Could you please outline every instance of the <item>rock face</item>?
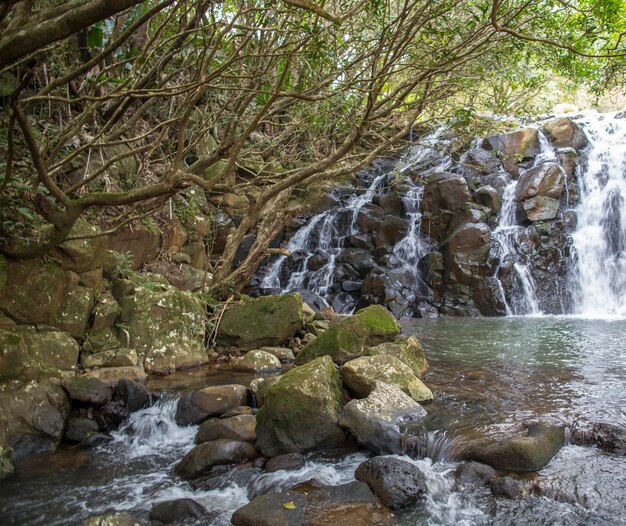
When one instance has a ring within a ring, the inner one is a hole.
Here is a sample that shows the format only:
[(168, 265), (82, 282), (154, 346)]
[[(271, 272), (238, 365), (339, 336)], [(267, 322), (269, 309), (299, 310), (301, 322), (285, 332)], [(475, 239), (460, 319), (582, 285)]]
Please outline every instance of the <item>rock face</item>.
[(263, 345), (276, 346), (294, 337), (303, 325), (302, 300), (300, 294), (289, 294), (281, 296), (267, 296), (255, 299), (248, 299), (237, 305), (233, 306), (226, 311), (220, 322), (217, 334), (218, 343), (252, 349)]
[(555, 454), (560, 450), (564, 442), (564, 431), (562, 427), (546, 422), (532, 422), (527, 425), (527, 435), (514, 437), (495, 441), (486, 440), (470, 446), (462, 453), (462, 457), (467, 460), (472, 460), (486, 464), (498, 470), (505, 471), (538, 471), (547, 465)]
[(378, 456), (368, 460), (361, 464), (355, 471), (355, 478), (360, 481), (365, 482), (384, 505), (392, 509), (400, 509), (414, 504), (420, 500), (427, 491), (426, 478), (420, 469), (410, 462), (393, 457), (382, 457)]
[(483, 140), (482, 147), (488, 150), (496, 152), (501, 159), (505, 170), (516, 177), (519, 173), (519, 168), (529, 161), (535, 156), (540, 153), (540, 148), (538, 136), (538, 130), (534, 128), (525, 128), (514, 132), (503, 134), (494, 135)]
[(268, 352), (260, 350), (254, 350), (248, 352), (234, 364), (233, 369), (237, 371), (258, 372), (264, 372), (279, 371), (281, 368), (281, 361), (275, 356)]
[(213, 441), (204, 443), (197, 446), (184, 456), (175, 469), (176, 474), (185, 479), (191, 479), (199, 477), (209, 471), (212, 467), (222, 465), (243, 463), (257, 458), (259, 454), (255, 447), (247, 442), (235, 441), (227, 439), (219, 439)]
[(265, 456), (272, 457), (283, 453), (302, 452), (340, 447), (346, 445), (346, 437), (338, 422), (344, 400), (340, 375), (329, 356), (323, 356), (307, 364), (287, 372), (277, 383), (270, 387), (264, 397), (265, 402), (257, 414), (257, 446)]
[(205, 318), (205, 307), (201, 300), (192, 294), (180, 291), (174, 287), (153, 282), (149, 276), (132, 274), (132, 280), (117, 280), (114, 284), (114, 293), (117, 292), (117, 300), (121, 308), (119, 319), (120, 323), (127, 328), (123, 333), (127, 340), (123, 346), (136, 349), (146, 371), (164, 374), (183, 367), (197, 366), (208, 361), (204, 346)]
[(555, 147), (560, 148), (570, 147), (579, 150), (584, 149), (588, 144), (587, 137), (580, 127), (573, 121), (569, 118), (558, 118), (549, 121), (543, 125), (543, 130)]
[(48, 330), (39, 331), (32, 327), (26, 326), (17, 326), (11, 329), (0, 329), (0, 381), (15, 379), (29, 380), (60, 376), (62, 372), (68, 372), (74, 369), (78, 359), (79, 345), (69, 334), (60, 331)]
[(400, 331), (397, 321), (384, 307), (377, 305), (372, 305), (341, 321), (332, 326), (315, 340), (303, 347), (296, 358), (296, 364), (302, 364), (324, 355), (330, 356), (334, 362), (340, 365), (351, 359), (361, 356), (365, 351), (366, 347), (393, 339)]
[(196, 425), (214, 416), (219, 416), (231, 409), (246, 404), (247, 400), (247, 391), (245, 387), (241, 385), (234, 384), (203, 388), (183, 395), (179, 400), (175, 418), (178, 425)]
[(236, 526), (313, 526), (337, 524), (367, 524), (384, 526), (394, 524), (394, 518), (388, 509), (382, 506), (366, 484), (357, 481), (339, 486), (325, 486), (314, 479), (280, 492), (269, 492), (257, 497), (234, 513), (231, 521)]
[(411, 368), (394, 356), (384, 355), (364, 356), (347, 362), (341, 367), (341, 372), (345, 385), (359, 398), (367, 397), (378, 380), (398, 388), (419, 402), (430, 400), (434, 397), (429, 389), (413, 374)]
[(240, 441), (254, 443), (256, 439), (256, 417), (253, 415), (240, 415), (229, 418), (212, 419), (204, 422), (199, 429), (195, 439), (195, 443), (202, 443), (223, 438)]
[(377, 452), (390, 453), (400, 453), (402, 448), (400, 442), (400, 424), (407, 422), (421, 419), (426, 415), (426, 411), (414, 400), (397, 388), (382, 382), (377, 382), (367, 398), (359, 400), (353, 400), (346, 404), (340, 416), (340, 424), (349, 430), (356, 438), (359, 443)]

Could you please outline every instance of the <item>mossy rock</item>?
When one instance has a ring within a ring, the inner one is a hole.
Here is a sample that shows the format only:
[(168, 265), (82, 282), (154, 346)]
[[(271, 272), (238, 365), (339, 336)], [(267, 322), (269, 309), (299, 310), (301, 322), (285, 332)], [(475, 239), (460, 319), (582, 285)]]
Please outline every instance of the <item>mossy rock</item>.
[(0, 446), (0, 480), (14, 473), (15, 471), (15, 467), (12, 461), (11, 456), (11, 451), (8, 449)]
[(98, 300), (94, 310), (94, 319), (91, 331), (96, 332), (114, 327), (117, 318), (120, 312), (120, 307), (110, 291), (106, 291)]
[(431, 391), (414, 375), (410, 367), (394, 356), (383, 355), (365, 356), (350, 361), (341, 367), (341, 372), (345, 385), (359, 398), (363, 398), (369, 395), (377, 382), (382, 382), (400, 389), (418, 402), (432, 400), (433, 396)]
[[(79, 273), (87, 272), (96, 268), (102, 267), (107, 253), (107, 240), (106, 236), (100, 236), (98, 237), (89, 237), (82, 239), (77, 239), (63, 242), (57, 249), (51, 251), (52, 257), (59, 260), (62, 267), (66, 270), (70, 270)], [(68, 237), (89, 236), (97, 235), (101, 233), (101, 228), (90, 224), (83, 219), (79, 219), (70, 232)]]
[(69, 284), (69, 280), (67, 275), (55, 261), (45, 261), (33, 258), (21, 260), (8, 260), (4, 290), (0, 297), (0, 307), (15, 320), (26, 323), (51, 325), (56, 314), (60, 307)]
[(335, 363), (340, 365), (350, 360), (363, 355), (369, 346), (392, 340), (401, 331), (395, 317), (384, 307), (379, 305), (373, 305), (359, 311), (355, 315), (348, 317), (333, 325), (316, 339), (302, 348), (296, 358), (296, 364), (303, 364), (324, 355), (329, 355)]
[(77, 286), (67, 292), (63, 299), (60, 307), (54, 319), (54, 325), (61, 330), (69, 333), (76, 338), (81, 338), (85, 335), (90, 317), (95, 304), (95, 299), (93, 290), (85, 287)]
[(62, 372), (73, 371), (77, 363), (79, 351), (79, 344), (67, 333), (53, 330), (39, 331), (29, 326), (19, 326), (11, 329), (0, 330), (0, 381), (5, 381), (13, 379), (32, 380), (53, 377), (60, 377)]
[(388, 355), (393, 356), (401, 361), (406, 365), (409, 366), (415, 375), (420, 378), (425, 374), (428, 369), (428, 365), (422, 345), (414, 335), (409, 337), (397, 340), (394, 342), (387, 342), (371, 347), (365, 351), (364, 356)]
[(262, 350), (254, 350), (248, 352), (234, 364), (233, 369), (237, 371), (260, 372), (279, 371), (282, 367), (279, 359), (274, 355)]
[(217, 336), (217, 343), (249, 349), (257, 348), (261, 346), (277, 346), (294, 337), (303, 326), (302, 299), (298, 293), (284, 295), (266, 296), (254, 299), (246, 298), (239, 304), (233, 306), (225, 312), (218, 327)]
[[(105, 351), (110, 351), (122, 347), (120, 340), (112, 329), (105, 329), (98, 332), (92, 332), (87, 338), (83, 345), (83, 351), (88, 354), (93, 354)], [(127, 334), (122, 331), (125, 335)]]
[(339, 415), (345, 402), (342, 390), (341, 378), (336, 367), (328, 356), (323, 356), (303, 366), (295, 368), (283, 375), (279, 381), (270, 387), (264, 396), (264, 403), (257, 415), (257, 446), (263, 454), (270, 457), (285, 453), (303, 452), (341, 447), (346, 445), (346, 436), (338, 423)]

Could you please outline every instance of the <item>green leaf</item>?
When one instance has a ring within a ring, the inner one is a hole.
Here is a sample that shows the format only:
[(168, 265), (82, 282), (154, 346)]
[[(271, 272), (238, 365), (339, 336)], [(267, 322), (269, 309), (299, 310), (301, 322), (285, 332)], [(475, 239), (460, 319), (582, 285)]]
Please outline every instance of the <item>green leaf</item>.
[(291, 510), (296, 509), (296, 507), (293, 501), (291, 501), (286, 503), (285, 503), (281, 506), (285, 509), (289, 509)]

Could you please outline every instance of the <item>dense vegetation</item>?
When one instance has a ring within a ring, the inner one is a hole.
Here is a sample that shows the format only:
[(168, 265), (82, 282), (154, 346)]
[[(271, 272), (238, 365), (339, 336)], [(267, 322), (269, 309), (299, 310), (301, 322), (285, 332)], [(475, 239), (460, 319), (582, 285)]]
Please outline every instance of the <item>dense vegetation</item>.
[[(459, 0), (327, 1), (95, 0), (57, 1), (11, 0), (0, 2), (0, 252), (10, 257), (35, 257), (66, 240), (79, 217), (88, 216), (104, 228), (103, 235), (158, 212), (175, 195), (186, 209), (198, 205), (188, 196), (190, 187), (212, 194), (233, 192), (249, 196), (248, 211), (230, 237), (214, 273), (214, 285), (240, 288), (267, 254), (268, 243), (301, 208), (291, 198), (313, 183), (348, 175), (406, 139), (410, 133), (443, 121), (466, 127), (480, 122), (476, 115), (486, 111), (522, 115), (541, 110), (542, 104), (555, 102), (544, 92), (556, 76), (597, 93), (620, 85), (626, 71), (626, 5), (620, 0), (589, 1)], [(253, 229), (257, 235), (253, 245), (242, 264), (233, 264), (242, 239)], [(211, 238), (206, 237), (206, 250), (211, 253)]]

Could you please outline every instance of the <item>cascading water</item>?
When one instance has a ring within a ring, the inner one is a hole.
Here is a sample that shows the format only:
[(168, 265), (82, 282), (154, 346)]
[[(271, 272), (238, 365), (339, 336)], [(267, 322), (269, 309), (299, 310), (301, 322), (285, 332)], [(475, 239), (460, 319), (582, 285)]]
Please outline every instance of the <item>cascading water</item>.
[(601, 316), (605, 315), (622, 316), (626, 314), (626, 120), (614, 118), (610, 115), (598, 115), (581, 121), (590, 143), (579, 177), (580, 201), (578, 208), (578, 224), (573, 236), (575, 252), (575, 272), (574, 283), (576, 290), (574, 312), (588, 316)]

